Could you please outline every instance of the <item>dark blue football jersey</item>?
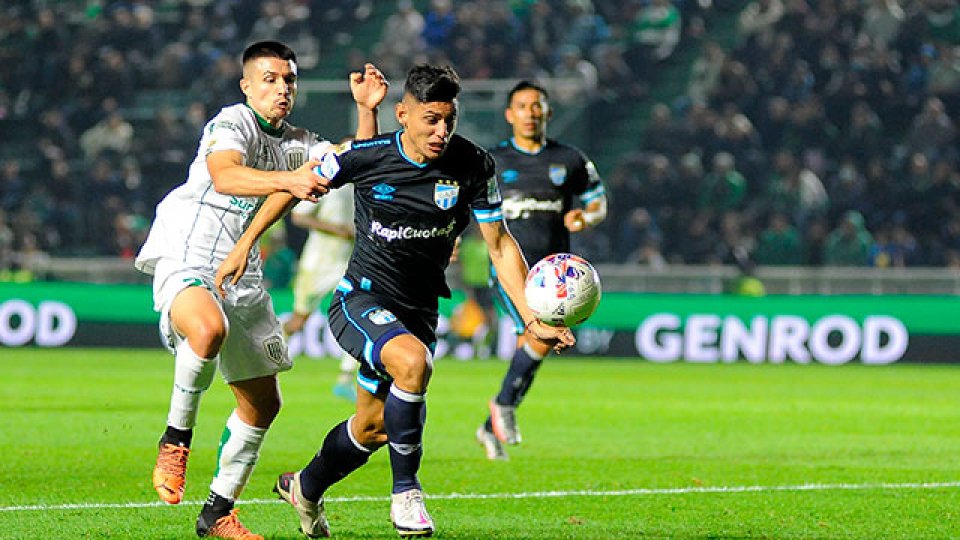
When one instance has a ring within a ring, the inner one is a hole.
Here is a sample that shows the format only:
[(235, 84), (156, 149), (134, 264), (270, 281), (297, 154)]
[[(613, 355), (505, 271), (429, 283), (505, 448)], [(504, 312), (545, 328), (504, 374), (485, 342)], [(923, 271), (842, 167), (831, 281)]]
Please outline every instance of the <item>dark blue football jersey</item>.
[(406, 307), (436, 310), (438, 298), (451, 296), (443, 273), (448, 265), (455, 241), (468, 224), (471, 212), (480, 223), (502, 220), (501, 203), (493, 160), (489, 153), (465, 138), (454, 133), (443, 156), (432, 162), (420, 164), (405, 156), (400, 141), (401, 130), (366, 140), (346, 143), (324, 157), (320, 167), (321, 174), (330, 179), (333, 187), (354, 183), (356, 242), (345, 276), (361, 288), (386, 297)]
[(496, 170), (503, 201), (503, 215), (510, 231), (518, 242), (528, 263), (532, 265), (548, 254), (570, 251), (570, 232), (564, 227), (563, 216), (573, 207), (574, 197), (578, 197), (583, 205), (605, 195), (605, 189), (593, 163), (578, 149), (548, 138), (540, 152), (532, 153), (521, 150), (510, 140), (503, 141), (491, 150), (496, 163)]

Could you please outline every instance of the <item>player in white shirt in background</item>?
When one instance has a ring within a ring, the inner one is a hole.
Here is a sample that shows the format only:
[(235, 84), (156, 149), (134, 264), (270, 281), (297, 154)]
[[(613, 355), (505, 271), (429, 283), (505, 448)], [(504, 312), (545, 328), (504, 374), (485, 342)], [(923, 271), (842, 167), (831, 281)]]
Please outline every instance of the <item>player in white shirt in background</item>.
[[(316, 203), (302, 201), (290, 211), (293, 224), (310, 231), (301, 253), (293, 286), (294, 303), (292, 316), (282, 326), (287, 337), (300, 331), (308, 319), (318, 308), (323, 299), (336, 288), (347, 267), (355, 238), (353, 187), (349, 186), (329, 192)], [(356, 388), (354, 376), (358, 363), (351, 355), (341, 352), (340, 371), (333, 391), (336, 396), (352, 401), (356, 401)]]
[[(263, 282), (259, 252), (253, 249), (246, 273), (223, 299), (213, 291), (216, 269), (233, 247), (267, 194), (284, 191), (300, 199), (316, 201), (326, 190), (314, 168), (331, 145), (313, 133), (286, 123), (297, 95), (297, 69), (295, 53), (281, 42), (265, 41), (251, 45), (243, 53), (243, 74), (239, 85), (247, 101), (226, 107), (206, 124), (186, 182), (170, 192), (157, 206), (156, 218), (134, 265), (140, 270), (154, 276), (154, 307), (160, 314), (161, 335), (175, 356), (174, 382), (165, 431), (161, 437), (153, 481), (161, 500), (177, 505), (183, 497), (187, 461), (201, 397), (218, 369), (236, 397), (237, 406), (226, 422), (218, 454), (218, 466), (195, 528), (199, 536), (253, 540), (264, 538), (249, 531), (238, 519), (233, 506), (253, 471), (266, 431), (279, 411), (281, 402), (277, 373), (291, 368), (282, 330)], [(350, 86), (358, 110), (358, 138), (376, 134), (376, 108), (386, 95), (387, 83), (373, 64), (366, 64), (364, 71), (350, 74)]]

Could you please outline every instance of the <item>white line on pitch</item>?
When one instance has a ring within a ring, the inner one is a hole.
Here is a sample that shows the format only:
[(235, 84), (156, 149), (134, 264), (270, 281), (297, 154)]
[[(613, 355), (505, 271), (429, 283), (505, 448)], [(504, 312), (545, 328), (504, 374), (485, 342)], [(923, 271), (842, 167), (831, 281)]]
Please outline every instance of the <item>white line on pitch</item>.
[[(536, 492), (475, 494), (469, 493), (456, 493), (427, 495), (427, 499), (438, 500), (467, 499), (473, 500), (490, 499), (514, 499), (578, 497), (640, 496), (651, 495), (778, 492), (801, 491), (888, 490), (931, 489), (956, 488), (960, 486), (960, 481), (921, 483), (809, 484), (774, 486), (729, 486), (707, 487), (655, 488), (643, 488), (605, 491), (595, 490), (542, 491)], [(168, 506), (158, 500), (149, 502), (105, 503), (88, 503), (10, 506), (0, 506), (0, 512), (37, 511), (91, 509), (146, 508)], [(327, 497), (326, 502), (374, 502), (389, 501), (389, 497), (382, 496)], [(250, 499), (237, 501), (241, 505), (262, 505), (283, 503), (278, 499)], [(204, 501), (184, 501), (182, 505), (200, 505)]]

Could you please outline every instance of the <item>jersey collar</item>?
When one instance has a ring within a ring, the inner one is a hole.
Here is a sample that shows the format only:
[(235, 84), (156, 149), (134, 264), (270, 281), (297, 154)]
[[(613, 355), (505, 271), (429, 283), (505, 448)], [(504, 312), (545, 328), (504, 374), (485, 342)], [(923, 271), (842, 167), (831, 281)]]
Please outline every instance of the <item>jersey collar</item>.
[(276, 128), (274, 127), (247, 103), (244, 103), (254, 115), (261, 130), (268, 135), (274, 137), (278, 137), (282, 135), (286, 127), (286, 122), (281, 123), (280, 127)]
[(404, 152), (401, 139), (401, 135), (404, 131), (404, 128), (397, 131), (395, 136), (397, 148), (400, 154), (406, 161), (415, 166), (419, 168), (423, 168), (427, 166), (430, 162), (420, 163), (412, 159)]
[(546, 141), (542, 144), (539, 150), (533, 152), (525, 150), (517, 145), (514, 137), (511, 137), (509, 140), (511, 146), (516, 150), (521, 153), (528, 155), (536, 155), (542, 152), (546, 145)]

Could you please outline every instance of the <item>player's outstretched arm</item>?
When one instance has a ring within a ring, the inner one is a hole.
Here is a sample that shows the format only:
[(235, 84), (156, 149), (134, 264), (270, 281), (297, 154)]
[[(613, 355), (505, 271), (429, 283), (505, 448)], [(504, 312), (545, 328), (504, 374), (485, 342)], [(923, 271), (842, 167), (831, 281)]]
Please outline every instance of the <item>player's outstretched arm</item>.
[(362, 71), (350, 73), (349, 78), (351, 93), (357, 105), (358, 127), (355, 135), (357, 139), (367, 139), (376, 136), (379, 131), (377, 112), (379, 106), (385, 98), (389, 87), (389, 83), (381, 72), (372, 63), (366, 63)]
[(216, 191), (223, 194), (242, 196), (265, 196), (278, 192), (286, 192), (297, 198), (316, 202), (327, 189), (322, 177), (313, 170), (319, 163), (319, 159), (311, 159), (294, 171), (264, 171), (243, 165), (243, 154), (234, 150), (225, 150), (211, 153), (205, 159)]
[(267, 197), (264, 203), (254, 216), (247, 228), (238, 240), (235, 246), (218, 268), (215, 277), (215, 285), (220, 296), (225, 296), (224, 283), (227, 282), (231, 285), (236, 285), (246, 270), (249, 254), (253, 247), (262, 235), (266, 231), (293, 207), (299, 200), (288, 192), (277, 192)]
[(525, 299), (524, 288), (528, 267), (517, 242), (507, 229), (503, 221), (479, 223), (479, 230), (486, 243), (491, 260), (501, 284), (514, 305), (518, 309), (528, 331), (539, 340), (552, 344), (557, 352), (575, 344), (575, 339), (571, 331), (565, 327), (555, 327), (546, 325), (539, 321), (528, 307)]

